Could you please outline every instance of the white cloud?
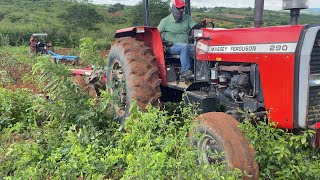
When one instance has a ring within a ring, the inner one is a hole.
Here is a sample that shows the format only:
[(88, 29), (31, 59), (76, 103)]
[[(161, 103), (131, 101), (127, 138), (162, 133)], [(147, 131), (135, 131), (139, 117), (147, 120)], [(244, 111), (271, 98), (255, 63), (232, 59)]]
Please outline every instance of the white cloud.
[[(228, 7), (253, 7), (254, 5), (254, 0), (191, 0), (191, 6), (204, 7), (204, 6), (209, 7), (221, 6)], [(133, 5), (142, 0), (93, 0), (94, 3), (101, 4), (112, 4), (119, 3), (129, 5)], [(265, 9), (280, 10), (282, 7), (282, 1), (280, 0), (265, 0)], [(309, 7), (312, 8), (320, 8), (320, 1), (318, 0), (309, 0)]]

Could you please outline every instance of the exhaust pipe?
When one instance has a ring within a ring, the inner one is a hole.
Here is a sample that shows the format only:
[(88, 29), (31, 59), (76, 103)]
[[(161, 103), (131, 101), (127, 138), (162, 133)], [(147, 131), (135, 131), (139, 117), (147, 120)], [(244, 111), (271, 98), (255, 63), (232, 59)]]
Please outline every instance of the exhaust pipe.
[(150, 25), (149, 14), (149, 4), (148, 0), (143, 0), (144, 15), (144, 26), (149, 26)]
[(308, 7), (307, 0), (283, 0), (283, 10), (290, 10), (290, 17), (291, 17), (290, 21), (290, 25), (298, 25), (299, 18), (300, 14), (300, 10), (303, 9), (307, 9)]
[(263, 18), (264, 4), (264, 0), (255, 0), (254, 16), (254, 27), (261, 27), (263, 24)]
[(185, 9), (185, 13), (191, 16), (191, 9), (190, 6), (191, 8), (190, 1), (191, 0), (185, 0), (186, 5)]

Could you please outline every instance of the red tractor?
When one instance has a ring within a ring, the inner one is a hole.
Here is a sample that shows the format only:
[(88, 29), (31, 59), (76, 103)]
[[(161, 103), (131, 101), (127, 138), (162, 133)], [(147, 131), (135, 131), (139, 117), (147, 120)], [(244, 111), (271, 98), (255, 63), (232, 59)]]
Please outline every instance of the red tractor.
[[(145, 19), (145, 26), (134, 27), (118, 30), (115, 36), (116, 40), (111, 47), (106, 75), (109, 92), (119, 98), (115, 108), (124, 125), (125, 117), (129, 116), (129, 106), (134, 100), (142, 110), (149, 104), (157, 104), (159, 99), (163, 101), (178, 101), (183, 100), (187, 103), (198, 103), (202, 114), (197, 118), (200, 122), (195, 131), (204, 135), (193, 144), (202, 150), (211, 150), (215, 152), (224, 152), (224, 158), (230, 168), (238, 168), (250, 175), (253, 180), (258, 178), (259, 169), (254, 157), (255, 152), (249, 145), (238, 128), (238, 121), (242, 120), (239, 109), (250, 111), (259, 117), (267, 115), (269, 120), (276, 123), (278, 128), (288, 129), (297, 132), (307, 129), (315, 129), (317, 133), (312, 143), (314, 147), (320, 147), (320, 120), (319, 98), (320, 88), (320, 25), (298, 25), (300, 9), (307, 8), (306, 1), (290, 0), (284, 0), (283, 8), (291, 11), (291, 24), (286, 26), (266, 27), (260, 27), (262, 23), (264, 0), (255, 0), (254, 28), (221, 29), (205, 27), (198, 29), (193, 29), (192, 38), (197, 51), (194, 60), (194, 80), (190, 83), (179, 82), (179, 75), (180, 62), (178, 56), (166, 53), (162, 40), (157, 28), (148, 26), (148, 0), (144, 0)], [(200, 163), (213, 163), (217, 160), (208, 153), (204, 153), (198, 156)], [(190, 15), (190, 0), (186, 0), (186, 13)], [(183, 92), (187, 96), (182, 96)]]

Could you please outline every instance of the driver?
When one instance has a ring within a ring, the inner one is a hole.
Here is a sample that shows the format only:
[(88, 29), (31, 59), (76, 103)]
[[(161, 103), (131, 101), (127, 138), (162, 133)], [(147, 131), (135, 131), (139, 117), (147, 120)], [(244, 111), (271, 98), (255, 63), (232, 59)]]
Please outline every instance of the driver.
[(32, 46), (35, 46), (36, 42), (36, 41), (33, 35), (31, 35), (29, 40), (29, 44)]
[(167, 50), (172, 54), (176, 54), (180, 55), (180, 59), (182, 74), (182, 78), (186, 79), (190, 79), (193, 74), (191, 70), (191, 61), (190, 56), (193, 56), (195, 52), (195, 48), (192, 44), (188, 44), (188, 34), (192, 27), (196, 25), (195, 21), (191, 17), (190, 15), (184, 14), (185, 0), (172, 0), (170, 3), (171, 14), (164, 18), (157, 27), (160, 33), (165, 33), (163, 40), (172, 42), (174, 44)]

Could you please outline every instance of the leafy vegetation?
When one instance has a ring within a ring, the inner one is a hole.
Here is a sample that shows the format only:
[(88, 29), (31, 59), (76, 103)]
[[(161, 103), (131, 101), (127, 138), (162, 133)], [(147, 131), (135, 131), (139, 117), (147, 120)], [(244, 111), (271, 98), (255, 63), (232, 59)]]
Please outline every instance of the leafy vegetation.
[(59, 18), (63, 21), (69, 32), (72, 30), (75, 30), (79, 28), (91, 30), (93, 30), (98, 29), (94, 26), (98, 23), (102, 21), (102, 15), (100, 15), (92, 5), (82, 4), (73, 4), (75, 5), (70, 5), (62, 15), (61, 14)]
[(244, 132), (250, 144), (252, 144), (256, 151), (256, 159), (260, 167), (260, 177), (263, 179), (320, 179), (320, 155), (318, 150), (312, 148), (308, 142), (308, 139), (314, 136), (315, 132), (311, 130), (304, 131), (297, 134), (295, 134), (286, 130), (276, 129), (274, 123), (268, 123), (268, 121), (260, 121), (253, 124), (249, 121), (256, 117), (248, 117), (244, 123), (240, 125), (240, 129)]
[[(111, 105), (115, 99), (106, 92), (102, 92), (101, 99), (92, 99), (68, 76), (69, 71), (65, 65), (55, 64), (46, 56), (34, 57), (24, 54), (19, 54), (20, 51), (27, 51), (27, 47), (21, 48), (10, 47), (2, 51), (0, 55), (7, 54), (6, 59), (22, 58), (21, 60), (15, 59), (13, 63), (25, 62), (33, 66), (33, 72), (25, 72), (30, 79), (37, 78), (40, 86), (44, 88), (45, 95), (40, 95), (26, 89), (18, 89), (14, 91), (0, 88), (0, 179), (65, 179), (85, 178), (90, 179), (148, 179), (152, 178), (161, 179), (238, 179), (242, 176), (239, 170), (227, 171), (224, 163), (211, 165), (200, 165), (196, 164), (198, 152), (191, 146), (187, 134), (192, 127), (192, 121), (197, 114), (195, 109), (185, 105), (175, 106), (168, 104), (168, 110), (160, 110), (149, 106), (146, 112), (140, 112), (135, 104), (131, 109), (132, 115), (128, 118), (125, 130), (118, 124)], [(282, 130), (273, 128), (273, 124), (262, 122), (252, 125), (249, 117), (240, 127), (257, 151), (256, 160), (260, 163), (260, 179), (319, 179), (320, 159), (319, 153), (308, 146), (307, 139), (313, 136), (314, 132), (306, 131), (299, 135)], [(81, 51), (83, 58), (93, 58), (94, 42), (87, 38), (82, 40)], [(100, 58), (95, 57), (99, 63)]]
[[(150, 0), (149, 2), (150, 24), (152, 26), (156, 26), (160, 23), (161, 19), (169, 15), (170, 13), (169, 9), (169, 5), (168, 1), (162, 1), (154, 0)], [(134, 25), (144, 25), (143, 12), (143, 4), (141, 0), (138, 4), (130, 8), (129, 14), (131, 14), (130, 22)], [(135, 18), (137, 17), (142, 17), (140, 18)]]
[(46, 97), (33, 94), (27, 90), (20, 90), (13, 92), (0, 88), (0, 111), (1, 132), (0, 141), (0, 165), (1, 179), (19, 178), (46, 179), (64, 179), (84, 178), (95, 179), (105, 178), (120, 179), (176, 178), (183, 179), (189, 178), (196, 179), (208, 179), (222, 177), (235, 179), (241, 176), (240, 171), (226, 171), (225, 164), (207, 165), (200, 165), (196, 164), (197, 151), (192, 147), (186, 134), (191, 127), (191, 122), (196, 115), (189, 106), (182, 108), (176, 113), (171, 113), (150, 107), (146, 113), (140, 112), (134, 104), (131, 109), (132, 115), (127, 121), (126, 128), (122, 129), (115, 118), (111, 105), (113, 99), (107, 92), (103, 92), (100, 99), (92, 99), (84, 92), (68, 76), (69, 72), (66, 66), (53, 63), (48, 57), (39, 56), (34, 63), (33, 71), (41, 85), (46, 93)]
[[(79, 40), (83, 37), (91, 37), (96, 41), (100, 49), (107, 49), (110, 47), (115, 31), (122, 28), (138, 25), (143, 25), (143, 15), (142, 0), (136, 6), (125, 6), (119, 3), (112, 5), (94, 5), (90, 4), (86, 1), (79, 3), (74, 1), (58, 0), (41, 0), (37, 1), (29, 0), (0, 0), (0, 46), (11, 45), (28, 45), (30, 34), (38, 32), (45, 32), (49, 34), (49, 39), (55, 46), (72, 47), (76, 47), (80, 44)], [(216, 27), (226, 28), (247, 27), (251, 27), (253, 19), (253, 8), (226, 8), (222, 7), (210, 8), (193, 8), (192, 10), (192, 16), (197, 23), (205, 17), (214, 19)], [(150, 18), (152, 26), (157, 26), (162, 18), (169, 14), (169, 6), (167, 1), (150, 0)], [(266, 10), (264, 13), (264, 25), (268, 26), (289, 24), (289, 13), (285, 11), (274, 11)], [(314, 24), (318, 23), (319, 16), (303, 14), (302, 13), (300, 23), (305, 24)]]

